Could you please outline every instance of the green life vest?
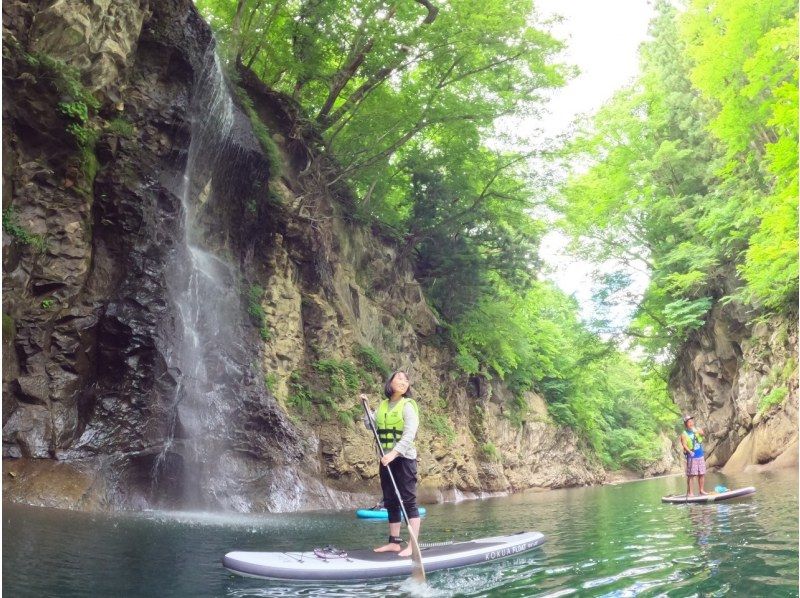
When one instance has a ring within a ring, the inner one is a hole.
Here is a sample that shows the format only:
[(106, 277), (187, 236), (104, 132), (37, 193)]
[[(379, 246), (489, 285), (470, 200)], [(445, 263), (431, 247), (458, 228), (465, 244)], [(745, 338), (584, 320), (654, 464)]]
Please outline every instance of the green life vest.
[(402, 436), (404, 426), (403, 411), (406, 403), (410, 403), (419, 418), (419, 409), (417, 403), (412, 399), (401, 398), (390, 410), (390, 401), (387, 399), (381, 401), (376, 412), (376, 416), (377, 430), (382, 448), (386, 451), (392, 450), (397, 442)]
[(686, 443), (692, 453), (698, 445), (702, 445), (704, 439), (702, 435), (696, 432), (691, 432), (684, 430), (683, 434), (687, 442)]

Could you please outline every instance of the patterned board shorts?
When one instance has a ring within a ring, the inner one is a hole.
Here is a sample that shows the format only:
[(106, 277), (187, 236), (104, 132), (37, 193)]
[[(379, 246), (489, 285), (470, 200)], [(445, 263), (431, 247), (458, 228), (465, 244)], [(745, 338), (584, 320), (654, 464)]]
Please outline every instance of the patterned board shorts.
[(697, 476), (706, 474), (706, 466), (704, 457), (691, 457), (687, 459), (686, 476)]

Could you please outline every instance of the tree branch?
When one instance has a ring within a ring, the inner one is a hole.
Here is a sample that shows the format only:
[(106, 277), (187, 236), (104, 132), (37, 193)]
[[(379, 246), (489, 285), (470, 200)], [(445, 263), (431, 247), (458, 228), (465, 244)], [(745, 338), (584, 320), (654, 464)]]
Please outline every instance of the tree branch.
[(493, 61), (480, 67), (466, 71), (451, 79), (440, 82), (438, 88), (443, 88), (471, 76), (488, 70), (505, 63), (510, 62), (524, 55), (528, 51), (525, 50), (511, 56), (508, 56), (502, 59)]
[(235, 58), (236, 62), (240, 61), (242, 49), (241, 40), (241, 31), (240, 31), (242, 15), (246, 4), (246, 0), (238, 0), (236, 11), (233, 18), (231, 26), (231, 37), (234, 44), (237, 49)]
[(424, 20), (423, 19), (422, 24), (429, 24), (433, 23), (436, 18), (438, 14), (438, 8), (433, 5), (432, 3), (427, 0), (413, 0), (427, 9), (428, 13)]

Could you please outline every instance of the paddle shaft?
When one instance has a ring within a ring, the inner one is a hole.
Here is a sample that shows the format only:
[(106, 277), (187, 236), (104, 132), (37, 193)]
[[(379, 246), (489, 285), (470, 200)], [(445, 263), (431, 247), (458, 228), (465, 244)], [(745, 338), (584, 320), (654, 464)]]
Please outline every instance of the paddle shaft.
[(687, 490), (686, 494), (685, 501), (688, 502), (689, 494), (691, 491), (691, 475), (688, 474), (691, 472), (691, 464), (693, 459), (693, 455), (690, 451), (686, 453), (687, 463)]
[[(392, 472), (388, 465), (384, 466), (381, 462), (381, 466), (385, 467), (398, 501), (401, 509), (402, 515), (406, 522), (412, 544), (412, 556), (417, 564), (421, 573), (421, 580), (425, 580), (424, 568), (422, 563), (420, 550), (416, 536), (410, 524), (410, 520), (407, 513), (398, 487)], [(368, 404), (366, 400), (362, 399), (362, 405), (366, 413), (370, 427), (377, 445), (381, 458), (385, 456), (383, 448), (381, 444), (379, 435)]]

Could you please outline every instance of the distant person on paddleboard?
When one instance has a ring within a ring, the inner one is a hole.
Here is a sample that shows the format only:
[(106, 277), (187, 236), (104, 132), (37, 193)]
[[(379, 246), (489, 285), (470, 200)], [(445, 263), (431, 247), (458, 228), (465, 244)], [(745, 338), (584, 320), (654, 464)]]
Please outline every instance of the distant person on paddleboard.
[[(418, 539), (421, 522), (416, 500), (417, 474), (417, 453), (414, 443), (419, 424), (419, 412), (417, 404), (411, 397), (411, 389), (409, 379), (405, 372), (399, 371), (393, 373), (386, 382), (384, 392), (386, 398), (382, 400), (373, 416), (377, 426), (378, 435), (385, 454), (379, 468), (381, 487), (383, 494), (383, 503), (388, 512), (389, 530), (388, 543), (375, 549), (375, 552), (398, 552), (401, 557), (411, 556), (412, 548), (410, 544), (404, 549), (401, 545), (402, 541), (400, 537), (401, 521), (401, 508), (387, 471), (387, 466), (391, 471), (396, 481), (409, 521), (409, 525)], [(365, 415), (365, 425), (369, 428), (369, 422)], [(361, 395), (361, 399), (367, 399), (366, 395)]]
[(707, 495), (704, 489), (704, 484), (706, 469), (703, 446), (702, 447), (704, 430), (695, 427), (694, 421), (692, 415), (686, 415), (684, 418), (685, 429), (680, 437), (680, 441), (687, 460), (686, 472), (687, 480), (687, 497), (693, 496), (691, 486), (692, 477), (696, 477), (698, 481), (698, 490), (700, 495)]

